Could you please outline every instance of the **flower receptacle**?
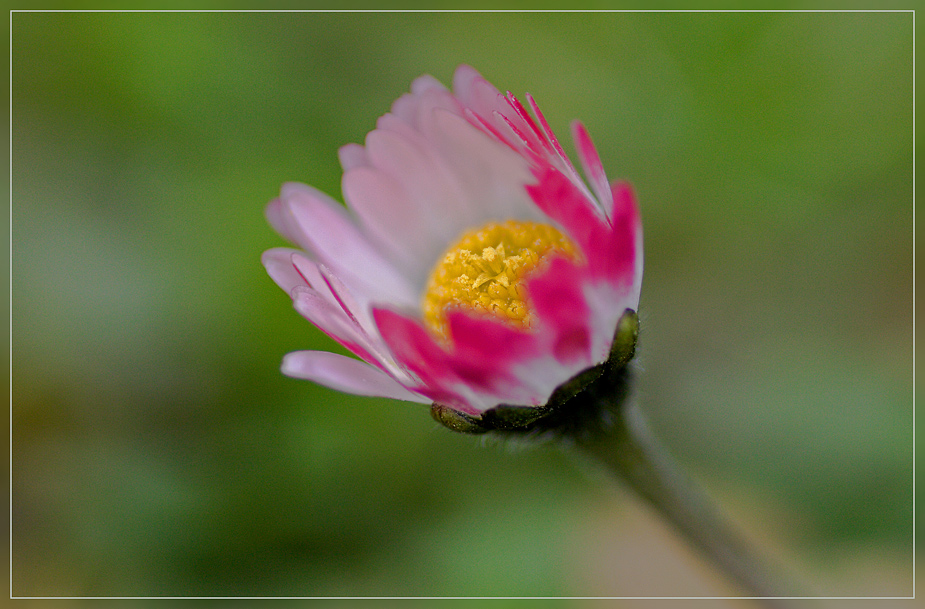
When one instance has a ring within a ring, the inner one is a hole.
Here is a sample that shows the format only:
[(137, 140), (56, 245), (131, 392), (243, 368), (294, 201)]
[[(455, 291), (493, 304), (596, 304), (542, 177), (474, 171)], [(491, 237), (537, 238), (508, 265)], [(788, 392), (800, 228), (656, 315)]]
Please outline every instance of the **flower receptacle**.
[(555, 389), (547, 403), (540, 406), (518, 406), (501, 404), (476, 416), (460, 412), (447, 405), (434, 403), (431, 408), (431, 414), (435, 420), (449, 429), (460, 433), (481, 434), (492, 431), (505, 432), (528, 432), (549, 431), (561, 426), (568, 426), (573, 418), (584, 415), (587, 411), (587, 400), (581, 399), (591, 388), (604, 383), (610, 386), (629, 383), (625, 368), (635, 354), (639, 325), (637, 312), (627, 308), (617, 325), (608, 360), (602, 363), (582, 371)]

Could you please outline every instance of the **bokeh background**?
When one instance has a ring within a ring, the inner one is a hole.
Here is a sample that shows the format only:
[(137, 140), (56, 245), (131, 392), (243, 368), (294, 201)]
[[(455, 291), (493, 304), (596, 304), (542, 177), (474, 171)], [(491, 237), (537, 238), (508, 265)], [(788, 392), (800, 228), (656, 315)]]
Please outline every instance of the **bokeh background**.
[(502, 90), (533, 94), (564, 141), (575, 117), (586, 122), (611, 177), (632, 181), (640, 198), (646, 232), (639, 398), (662, 440), (764, 550), (786, 563), (811, 592), (833, 596), (912, 595), (912, 144), (912, 13), (319, 14), (315, 13), (17, 13), (12, 15), (12, 593), (16, 596), (464, 596), (727, 595), (736, 591), (628, 493), (553, 447), (528, 449), (456, 435), (438, 426), (420, 405), (343, 395), (278, 373), (282, 354), (302, 348), (341, 349), (298, 316), (258, 263), (261, 251), (284, 243), (266, 224), (262, 210), (284, 181), (304, 181), (340, 197), (337, 147), (362, 140), (377, 118), (423, 72), (448, 82), (456, 65), (471, 63)]

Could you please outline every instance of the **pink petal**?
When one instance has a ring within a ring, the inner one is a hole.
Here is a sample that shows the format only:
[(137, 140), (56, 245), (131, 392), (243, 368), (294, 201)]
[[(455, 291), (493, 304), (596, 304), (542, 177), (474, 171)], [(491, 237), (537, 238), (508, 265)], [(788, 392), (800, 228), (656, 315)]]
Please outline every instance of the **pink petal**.
[(635, 198), (629, 185), (624, 183), (615, 183), (613, 189), (614, 204), (611, 213), (611, 226), (606, 237), (601, 237), (600, 244), (595, 253), (592, 269), (595, 275), (628, 286), (635, 283), (637, 291), (641, 284), (642, 270), (642, 230), (641, 221)]
[(359, 360), (324, 351), (298, 351), (287, 354), (283, 359), (282, 372), (288, 376), (310, 380), (337, 390), (357, 395), (389, 398), (426, 404), (431, 401), (410, 391), (385, 373)]
[(552, 351), (556, 359), (563, 364), (572, 364), (592, 361), (592, 328), (590, 324), (590, 311), (583, 292), (583, 279), (581, 270), (573, 263), (563, 258), (555, 258), (545, 272), (529, 281), (526, 288), (543, 328), (553, 332)]
[(566, 229), (571, 237), (587, 255), (599, 246), (599, 241), (606, 226), (603, 217), (596, 213), (596, 206), (563, 174), (550, 165), (533, 170), (537, 181), (526, 188), (532, 199), (543, 212)]
[(380, 333), (398, 361), (417, 376), (420, 382), (417, 391), (434, 401), (471, 414), (476, 414), (496, 404), (480, 403), (474, 391), (463, 383), (452, 367), (446, 351), (438, 345), (423, 327), (416, 321), (393, 311), (382, 309), (375, 309), (373, 313)]
[(641, 232), (633, 196), (623, 191), (613, 196), (620, 201), (620, 212), (614, 207), (614, 215), (609, 223), (598, 213), (599, 209), (567, 178), (552, 167), (536, 169), (537, 183), (526, 188), (539, 207), (563, 227), (584, 253), (592, 276), (629, 285), (637, 278), (637, 249), (640, 245), (637, 237)]
[(610, 211), (612, 204), (612, 194), (601, 160), (584, 125), (577, 120), (571, 124), (577, 151), (586, 175), (590, 182), (598, 201), (602, 204), (605, 211)]
[(463, 65), (456, 69), (453, 80), (453, 90), (464, 106), (477, 116), (491, 130), (519, 151), (524, 145), (533, 152), (542, 153), (544, 149), (544, 143), (536, 126), (513, 95), (507, 97), (501, 93), (475, 70), (469, 66)]
[[(398, 361), (418, 377), (421, 384), (416, 390), (435, 401), (474, 415), (502, 403), (534, 405), (547, 398), (554, 385), (544, 388), (542, 399), (537, 397), (537, 386), (550, 382), (548, 374), (541, 379), (518, 377), (517, 370), (523, 371), (537, 354), (536, 336), (530, 333), (517, 331), (495, 320), (473, 316), (460, 312), (449, 314), (448, 322), (454, 341), (448, 349), (437, 342), (418, 321), (390, 310), (376, 309), (373, 314), (380, 333)], [(566, 380), (565, 376), (554, 384)]]
[(396, 357), (402, 364), (421, 377), (422, 383), (427, 385), (444, 380), (453, 380), (451, 373), (445, 364), (446, 353), (417, 321), (389, 309), (374, 308), (373, 313), (374, 319), (381, 335)]
[[(456, 357), (476, 360), (490, 368), (503, 368), (513, 361), (523, 358), (535, 345), (535, 339), (530, 333), (519, 330), (489, 317), (474, 316), (461, 311), (453, 311), (446, 317), (449, 333), (453, 343)], [(503, 345), (503, 350), (498, 346)]]
[[(613, 207), (610, 213), (612, 220), (612, 240), (615, 244), (611, 248), (618, 251), (613, 252), (615, 268), (610, 272), (614, 275), (620, 275), (627, 272), (626, 267), (632, 265), (633, 283), (631, 292), (635, 299), (635, 306), (631, 304), (626, 306), (637, 310), (643, 274), (643, 258), (644, 252), (642, 223), (639, 208), (631, 186), (624, 182), (614, 182), (612, 186), (613, 200)], [(622, 258), (624, 262), (621, 264), (616, 261)]]
[(453, 347), (449, 360), (452, 369), (457, 377), (471, 386), (487, 392), (503, 392), (505, 387), (517, 383), (510, 371), (514, 363), (525, 359), (532, 355), (536, 345), (535, 337), (527, 332), (520, 331), (492, 318), (471, 315), (461, 311), (449, 313), (447, 320)]
[[(571, 161), (565, 153), (562, 147), (533, 97), (527, 94), (528, 101), (539, 123), (547, 143), (547, 162), (570, 178), (577, 187), (597, 206), (597, 202), (593, 197), (584, 182), (579, 175)], [(598, 209), (599, 213), (603, 213), (603, 210)]]
[(511, 107), (524, 124), (530, 127), (531, 133), (529, 140), (531, 147), (535, 149), (538, 153), (544, 151), (546, 142), (542, 133), (534, 120), (530, 116), (519, 100), (512, 94), (508, 92), (506, 98)]
[(563, 162), (564, 166), (574, 173), (574, 169), (557, 138), (548, 123), (535, 100), (531, 95), (527, 94), (526, 97), (531, 108), (535, 115), (548, 142), (559, 158)]

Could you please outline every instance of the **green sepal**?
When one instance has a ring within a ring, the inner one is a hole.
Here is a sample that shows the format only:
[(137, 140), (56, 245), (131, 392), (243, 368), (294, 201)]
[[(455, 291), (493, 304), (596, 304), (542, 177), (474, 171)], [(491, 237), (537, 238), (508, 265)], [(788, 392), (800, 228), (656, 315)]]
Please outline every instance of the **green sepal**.
[(448, 406), (436, 403), (433, 403), (431, 407), (431, 415), (436, 421), (449, 429), (460, 433), (479, 434), (485, 433), (492, 428), (483, 426), (481, 419), (458, 411)]
[(478, 417), (460, 412), (449, 406), (433, 403), (431, 413), (435, 420), (451, 430), (462, 433), (481, 434), (491, 431), (510, 432), (526, 432), (547, 430), (568, 423), (570, 409), (580, 409), (585, 401), (583, 394), (591, 388), (604, 383), (621, 385), (620, 391), (624, 391), (629, 378), (624, 369), (634, 355), (639, 329), (638, 315), (631, 309), (626, 309), (618, 322), (608, 360), (581, 372), (556, 388), (547, 403), (541, 406), (525, 406), (501, 404), (484, 412)]
[(634, 356), (639, 332), (639, 321), (638, 316), (634, 310), (627, 309), (619, 321), (615, 333), (613, 342), (611, 347), (610, 356), (606, 364), (613, 369), (623, 368)]

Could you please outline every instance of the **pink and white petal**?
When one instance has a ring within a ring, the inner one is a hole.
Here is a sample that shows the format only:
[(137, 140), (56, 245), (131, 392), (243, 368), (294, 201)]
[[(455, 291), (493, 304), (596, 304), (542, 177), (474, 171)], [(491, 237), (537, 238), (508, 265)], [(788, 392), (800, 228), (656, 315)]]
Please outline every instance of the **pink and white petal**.
[[(447, 315), (448, 332), (453, 344), (454, 357), (474, 360), (486, 368), (498, 370), (508, 367), (512, 361), (521, 360), (536, 349), (535, 338), (533, 334), (515, 328), (491, 317), (473, 315), (456, 309)], [(504, 345), (504, 349), (498, 349), (498, 345)]]
[(514, 394), (505, 399), (502, 403), (525, 406), (537, 406), (546, 404), (556, 388), (582, 370), (583, 367), (565, 366), (555, 358), (548, 349), (534, 354), (530, 359), (513, 365), (512, 372), (517, 378), (517, 384), (507, 389), (507, 393)]
[(545, 272), (529, 280), (526, 287), (540, 324), (545, 332), (550, 332), (552, 339), (550, 348), (557, 361), (566, 366), (588, 363), (592, 361), (592, 328), (590, 324), (590, 310), (585, 298), (582, 271), (572, 262), (564, 258), (555, 258)]
[(373, 317), (383, 339), (399, 362), (422, 379), (422, 383), (427, 386), (444, 385), (456, 380), (450, 369), (445, 365), (446, 353), (417, 321), (408, 316), (389, 309), (374, 308)]
[[(415, 319), (390, 310), (376, 309), (374, 315), (381, 334), (398, 361), (419, 379), (421, 385), (416, 390), (434, 400), (470, 414), (477, 414), (500, 404), (535, 405), (544, 403), (555, 386), (567, 379), (565, 375), (554, 376), (530, 374), (537, 364), (537, 354), (540, 350), (534, 334), (516, 331), (494, 320), (472, 316), (461, 312), (450, 314), (448, 322), (456, 341), (449, 350), (433, 338)], [(546, 368), (561, 372), (563, 367), (554, 363)], [(499, 340), (505, 341), (506, 349), (498, 349)]]
[(274, 248), (264, 252), (260, 258), (270, 276), (279, 287), (289, 294), (298, 286), (308, 285), (305, 279), (298, 271), (293, 262), (293, 256), (300, 255), (300, 251), (289, 248)]
[(438, 80), (429, 74), (425, 74), (417, 78), (412, 82), (410, 90), (413, 95), (420, 95), (430, 90), (447, 91), (447, 88)]
[[(536, 333), (520, 331), (491, 318), (470, 315), (463, 312), (456, 312), (448, 315), (448, 325), (453, 341), (453, 350), (448, 356), (449, 365), (457, 378), (472, 390), (468, 395), (473, 404), (479, 404), (482, 410), (501, 404), (531, 406), (545, 403), (554, 387), (566, 379), (536, 373), (537, 360), (546, 350), (541, 336)], [(497, 345), (504, 345), (504, 349), (499, 349)]]
[(331, 302), (329, 298), (315, 290), (310, 288), (296, 287), (292, 294), (294, 308), (308, 320), (343, 345), (360, 345), (367, 351), (371, 351), (373, 347), (369, 339), (358, 325), (335, 303)]
[(459, 378), (453, 369), (447, 353), (417, 321), (409, 317), (387, 309), (374, 309), (373, 314), (380, 333), (396, 359), (406, 369), (413, 373), (420, 383), (416, 390), (434, 401), (470, 414), (476, 414), (499, 403), (480, 398), (479, 394)]
[(545, 154), (545, 146), (532, 120), (513, 96), (506, 97), (472, 68), (464, 65), (459, 67), (454, 74), (453, 83), (454, 92), (466, 108), (478, 118), (479, 122), (486, 126), (493, 133), (518, 151), (526, 149), (534, 153)]
[(342, 180), (342, 188), (346, 201), (361, 223), (362, 229), (391, 260), (409, 277), (420, 277), (423, 265), (433, 264), (416, 256), (414, 244), (427, 227), (419, 227), (414, 207), (405, 204), (409, 197), (403, 186), (386, 174), (369, 167), (358, 167), (344, 173)]
[(634, 194), (628, 184), (616, 182), (612, 189), (614, 202), (610, 215), (610, 230), (599, 240), (599, 247), (594, 251), (593, 264), (589, 265), (594, 276), (605, 279), (613, 283), (624, 287), (633, 286), (637, 300), (641, 286), (643, 270), (643, 251), (641, 218)]
[(343, 283), (337, 275), (323, 265), (319, 265), (318, 270), (327, 290), (333, 298), (334, 301), (354, 324), (356, 324), (369, 339), (371, 343), (378, 343), (378, 333), (372, 318), (371, 301), (379, 298), (380, 294), (368, 294), (364, 293), (354, 294), (347, 285)]
[(405, 278), (369, 241), (361, 232), (343, 207), (322, 193), (302, 184), (289, 183), (283, 186), (281, 197), (289, 209), (296, 224), (304, 235), (303, 247), (313, 252), (320, 260), (333, 269), (346, 283), (354, 283), (359, 280), (363, 288), (371, 288), (381, 298), (405, 303), (415, 300), (414, 291)]
[(638, 258), (637, 253), (641, 253), (641, 230), (638, 213), (631, 192), (623, 190), (613, 196), (620, 201), (619, 214), (615, 205), (611, 219), (605, 219), (601, 210), (579, 191), (575, 184), (553, 168), (547, 167), (536, 170), (537, 183), (527, 187), (528, 192), (539, 207), (564, 228), (584, 253), (592, 276), (596, 278), (628, 285), (640, 279), (641, 269), (637, 264)]
[(304, 235), (288, 208), (284, 204), (281, 198), (277, 197), (270, 202), (265, 209), (265, 216), (272, 227), (282, 236), (291, 243), (303, 246), (304, 239)]
[(516, 219), (542, 221), (543, 216), (527, 195), (524, 186), (533, 180), (527, 160), (507, 146), (501, 144), (481, 130), (476, 128), (464, 118), (446, 112), (436, 111), (433, 115), (429, 131), (441, 154), (448, 164), (454, 168), (459, 180), (467, 189), (467, 201), (479, 223), (495, 219)]
[(369, 164), (364, 147), (361, 144), (352, 143), (342, 146), (338, 151), (338, 157), (343, 171), (347, 171), (355, 167), (366, 166)]
[(367, 154), (372, 164), (400, 184), (407, 195), (402, 202), (416, 218), (418, 229), (417, 238), (411, 243), (405, 244), (414, 248), (414, 256), (429, 261), (430, 266), (458, 236), (460, 232), (477, 220), (466, 200), (466, 191), (458, 179), (454, 169), (446, 164), (436, 148), (417, 134), (406, 136), (387, 130), (376, 130), (367, 137)]
[(361, 293), (356, 295), (327, 268), (308, 259), (297, 251), (292, 256), (292, 263), (296, 271), (310, 289), (297, 286), (292, 293), (295, 309), (333, 338), (366, 361), (374, 362), (399, 377), (404, 377), (379, 336), (372, 319), (369, 299), (375, 296)]
[[(471, 387), (482, 392), (500, 394), (507, 388), (515, 387), (517, 383), (511, 372), (514, 363), (528, 358), (536, 349), (536, 340), (532, 334), (515, 329), (495, 319), (467, 314), (461, 311), (454, 311), (447, 316), (447, 323), (452, 342), (452, 349), (445, 360), (456, 377)], [(505, 345), (502, 350), (497, 345)]]
[(613, 203), (611, 190), (600, 158), (587, 130), (581, 122), (575, 120), (572, 124), (572, 132), (578, 154), (584, 171), (599, 202), (603, 207), (605, 214), (611, 210)]
[(477, 70), (467, 65), (461, 65), (455, 70), (453, 78), (453, 91), (463, 105), (484, 118), (494, 120), (493, 115), (497, 112), (513, 121), (519, 127), (525, 126), (501, 92), (484, 78)]
[(362, 396), (382, 397), (425, 404), (432, 401), (411, 391), (383, 372), (359, 360), (324, 351), (297, 351), (285, 355), (281, 368), (283, 373), (291, 377), (310, 380), (336, 390)]
[(525, 96), (532, 110), (549, 146), (554, 154), (550, 154), (559, 160), (551, 160), (552, 163), (561, 169), (559, 162), (563, 163), (565, 167), (569, 169), (574, 173), (574, 169), (556, 136), (534, 98), (529, 93)]
[(308, 288), (296, 288), (293, 294), (293, 306), (302, 315), (326, 334), (363, 360), (373, 364), (397, 378), (410, 379), (406, 372), (399, 367), (377, 333), (372, 336), (368, 333), (338, 305), (330, 302), (327, 298)]
[(534, 202), (547, 216), (562, 226), (581, 249), (591, 262), (599, 243), (609, 229), (601, 209), (580, 191), (575, 184), (559, 171), (551, 166), (545, 166), (534, 169), (536, 181), (525, 188)]
[(331, 292), (328, 284), (322, 276), (317, 262), (309, 258), (304, 252), (296, 251), (290, 256), (290, 261), (295, 270), (307, 285), (333, 305), (337, 305), (337, 299)]
[(462, 114), (462, 107), (457, 99), (447, 89), (430, 88), (419, 94), (408, 94), (404, 95), (394, 102), (391, 108), (391, 113), (416, 129), (420, 128), (422, 118), (439, 108), (457, 114)]
[[(632, 308), (637, 311), (643, 275), (644, 263), (643, 228), (640, 210), (633, 190), (628, 182), (615, 182), (612, 189), (614, 200), (614, 207), (611, 214), (615, 221), (615, 238), (630, 240), (633, 244), (633, 251), (631, 255), (633, 260), (633, 290), (637, 306)], [(626, 217), (625, 224), (620, 225), (626, 232), (617, 237), (616, 219)]]
[(638, 311), (639, 296), (628, 291), (615, 289), (613, 285), (606, 283), (591, 283), (585, 285), (584, 295), (588, 305), (592, 340), (591, 351), (594, 363), (604, 361), (609, 355), (615, 329), (626, 308)]

